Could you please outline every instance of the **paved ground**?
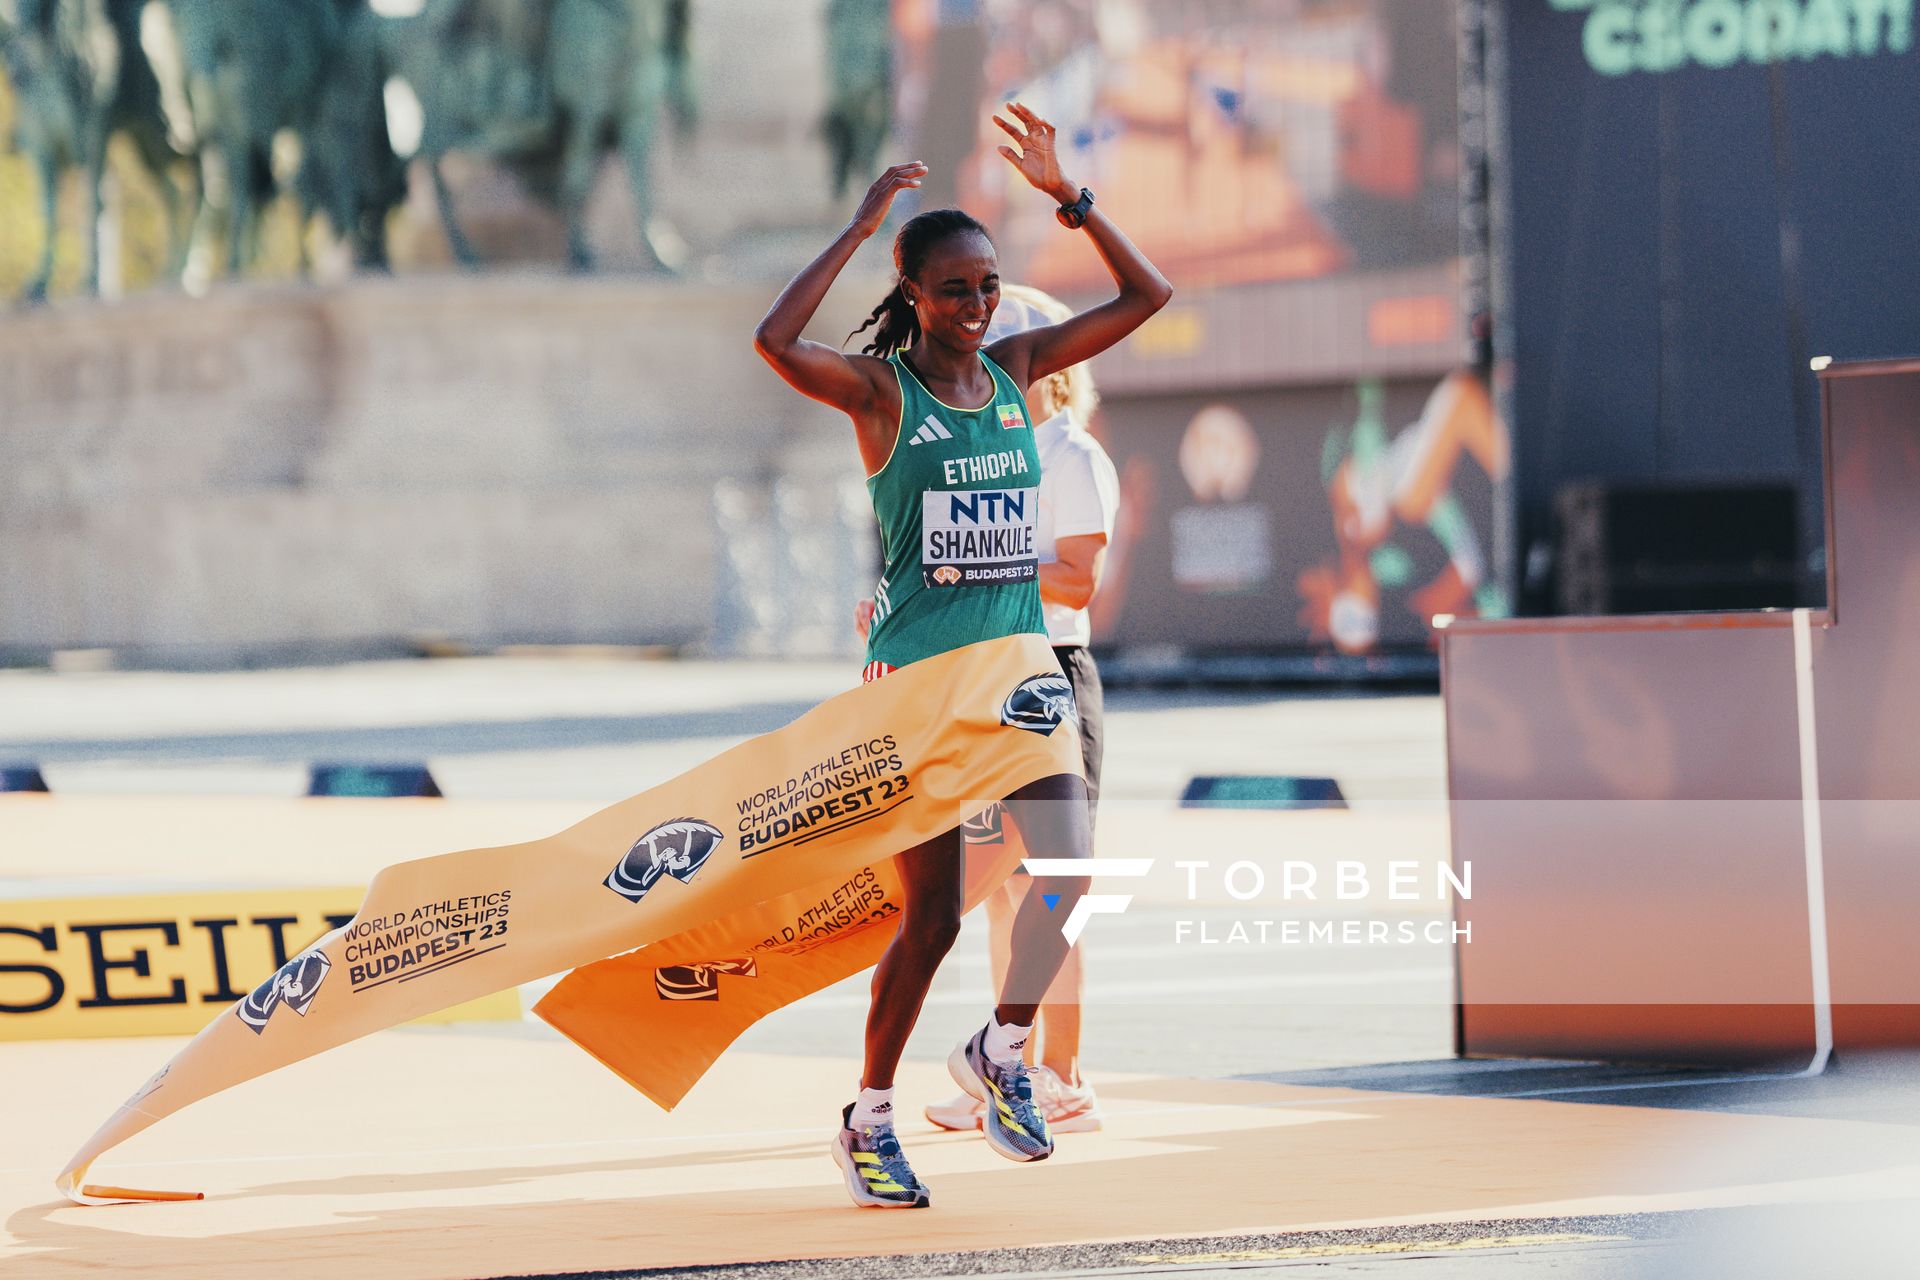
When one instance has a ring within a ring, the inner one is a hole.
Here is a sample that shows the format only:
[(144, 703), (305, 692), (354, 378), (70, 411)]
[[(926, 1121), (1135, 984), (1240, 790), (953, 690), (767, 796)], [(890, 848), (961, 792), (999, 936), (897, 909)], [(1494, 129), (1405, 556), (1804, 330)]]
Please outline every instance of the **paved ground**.
[[(970, 1148), (933, 1148), (952, 1209), (889, 1254), (867, 1215), (835, 1215), (809, 1261), (722, 1268), (752, 1279), (970, 1274), (1219, 1275), (1312, 1268), (1315, 1275), (1464, 1277), (1548, 1274), (1600, 1278), (1913, 1274), (1906, 1242), (1920, 1168), (1907, 1154), (1917, 1075), (1907, 1064), (1845, 1063), (1820, 1081), (1656, 1075), (1569, 1064), (1453, 1064), (1446, 948), (1196, 948), (1175, 942), (1178, 923), (1225, 931), (1249, 913), (1216, 891), (1194, 904), (1163, 887), (1103, 927), (1091, 956), (1086, 1059), (1107, 1078), (1123, 1121), (1065, 1165), (1105, 1227), (994, 1227), (1027, 1219), (1001, 1170), (976, 1185)], [(453, 799), (587, 809), (641, 791), (747, 736), (778, 726), (850, 682), (841, 667), (499, 657), (218, 674), (0, 672), (0, 762), (40, 762), (56, 791), (76, 796), (170, 795), (189, 813), (210, 798), (299, 795), (309, 761), (426, 760)], [(1444, 767), (1439, 700), (1140, 690), (1112, 695), (1102, 849), (1227, 858), (1320, 846), (1377, 860), (1403, 847), (1444, 852)], [(803, 1224), (828, 1207), (816, 1151), (763, 1151), (703, 1150), (681, 1135), (682, 1155), (577, 1162), (534, 1141), (442, 1166), (398, 1143), (394, 1161), (420, 1170), (368, 1185), (363, 1160), (323, 1181), (241, 1182), (239, 1208), (278, 1211), (314, 1194), (348, 1194), (337, 1230), (431, 1232), (494, 1220), (559, 1195), (573, 1217), (527, 1218), (530, 1230), (609, 1232), (618, 1246), (620, 1205)], [(850, 1071), (865, 998), (857, 980), (764, 1022), (740, 1044), (739, 1064), (772, 1063), (811, 1098)], [(162, 1206), (102, 1218), (23, 1202), (6, 1223), (16, 1237), (91, 1274), (120, 1248), (192, 1275), (191, 1255), (168, 1255), (145, 1230), (194, 1235)], [(1295, 817), (1282, 826), (1171, 810), (1188, 776), (1209, 771), (1326, 775), (1341, 781), (1353, 813)], [(985, 1001), (984, 939), (973, 923), (940, 978), (908, 1057), (918, 1093), (942, 1091), (937, 1061)], [(383, 1033), (368, 1071), (394, 1052), (449, 1055), (481, 1036), (545, 1064), (572, 1054), (538, 1023)], [(145, 1061), (164, 1043), (98, 1042), (73, 1058), (10, 1056), (7, 1079), (36, 1078), (45, 1097), (123, 1052)], [(59, 873), (61, 893), (155, 887), (104, 841)], [(70, 1125), (20, 1111), (17, 1092), (9, 1125), (24, 1179), (71, 1147)], [(669, 1190), (768, 1159), (770, 1190), (714, 1205)], [(1152, 1118), (1200, 1088), (1230, 1090), (1189, 1136)], [(1224, 1187), (1208, 1210), (1258, 1204), (1247, 1216), (1145, 1211), (1179, 1188)], [(54, 883), (44, 865), (9, 872), (0, 848), (0, 895), (28, 896)], [(297, 1213), (259, 1241), (324, 1252), (349, 1238), (296, 1232)], [(1208, 1222), (1204, 1238), (1170, 1238), (1164, 1222)], [(1272, 1115), (1349, 1121), (1269, 1129)], [(604, 1255), (658, 1266), (639, 1243)], [(541, 1111), (503, 1084), (506, 1112)], [(131, 1069), (112, 1072), (103, 1099), (123, 1094)], [(262, 1118), (269, 1133), (303, 1120), (294, 1114)], [(1004, 1241), (1081, 1240), (994, 1251)], [(1592, 1134), (1616, 1135), (1596, 1163)], [(632, 1174), (671, 1183), (638, 1192)]]
[[(180, 1041), (95, 1040), (0, 1046), (9, 1092), (0, 1109), (9, 1141), (0, 1160), (0, 1267), (51, 1280), (128, 1272), (157, 1280), (315, 1280), (349, 1274), (401, 1279), (749, 1270), (757, 1277), (1286, 1271), (1313, 1263), (1326, 1275), (1376, 1275), (1390, 1265), (1448, 1278), (1559, 1272), (1606, 1277), (1910, 1276), (1903, 1247), (1920, 1184), (1911, 1124), (1877, 1117), (1911, 1115), (1913, 1073), (1860, 1081), (1841, 1119), (1821, 1114), (1812, 1094), (1791, 1114), (1653, 1107), (1512, 1089), (1514, 1074), (1562, 1091), (1579, 1087), (1577, 1069), (1523, 1065), (1448, 1070), (1431, 1064), (1298, 1084), (1106, 1074), (1107, 1129), (1066, 1138), (1043, 1166), (1008, 1166), (972, 1134), (937, 1133), (910, 1116), (901, 1131), (935, 1196), (930, 1212), (873, 1214), (848, 1206), (823, 1153), (831, 1119), (817, 1105), (844, 1090), (845, 1059), (735, 1051), (671, 1114), (661, 1113), (572, 1047), (477, 1024), (461, 1034), (421, 1027), (381, 1032), (189, 1107), (110, 1155), (110, 1169), (144, 1185), (208, 1193), (203, 1203), (86, 1209), (54, 1201), (47, 1180), (83, 1129)], [(903, 1097), (947, 1088), (938, 1063), (904, 1065)], [(1472, 1093), (1473, 1078), (1494, 1080), (1493, 1097)]]
[[(1250, 1280), (1257, 1276), (1400, 1280), (1513, 1280), (1543, 1276), (1598, 1280), (1794, 1280), (1827, 1275), (1892, 1277), (1912, 1274), (1906, 1205), (1886, 1204), (1844, 1207), (1740, 1209), (1656, 1214), (1630, 1214), (1140, 1241), (1049, 1249), (1004, 1250), (875, 1259), (843, 1258), (784, 1265), (726, 1268), (726, 1280), (907, 1280), (943, 1276), (1058, 1277), (1180, 1276), (1185, 1280)], [(556, 1280), (710, 1280), (717, 1269), (576, 1273)]]

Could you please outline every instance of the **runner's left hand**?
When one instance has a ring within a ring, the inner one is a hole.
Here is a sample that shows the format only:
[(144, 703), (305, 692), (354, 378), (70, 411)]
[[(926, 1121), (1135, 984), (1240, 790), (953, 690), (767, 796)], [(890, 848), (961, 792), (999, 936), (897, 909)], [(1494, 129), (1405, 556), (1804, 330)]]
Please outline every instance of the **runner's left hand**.
[(1020, 103), (1009, 103), (1006, 110), (1019, 121), (1020, 128), (996, 113), (993, 121), (1018, 144), (1018, 149), (1002, 144), (996, 150), (1010, 162), (1032, 186), (1063, 204), (1078, 199), (1080, 188), (1062, 175), (1056, 151), (1056, 132), (1054, 126)]

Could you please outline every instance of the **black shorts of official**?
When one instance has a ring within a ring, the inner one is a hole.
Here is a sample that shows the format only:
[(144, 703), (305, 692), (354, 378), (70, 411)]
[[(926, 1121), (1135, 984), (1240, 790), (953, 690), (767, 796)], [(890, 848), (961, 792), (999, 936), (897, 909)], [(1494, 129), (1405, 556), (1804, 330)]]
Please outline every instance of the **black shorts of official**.
[(1095, 660), (1089, 650), (1081, 646), (1056, 646), (1054, 652), (1063, 672), (1071, 684), (1077, 709), (1089, 807), (1090, 831), (1097, 813), (1104, 740), (1103, 712), (1104, 706), (1103, 686)]

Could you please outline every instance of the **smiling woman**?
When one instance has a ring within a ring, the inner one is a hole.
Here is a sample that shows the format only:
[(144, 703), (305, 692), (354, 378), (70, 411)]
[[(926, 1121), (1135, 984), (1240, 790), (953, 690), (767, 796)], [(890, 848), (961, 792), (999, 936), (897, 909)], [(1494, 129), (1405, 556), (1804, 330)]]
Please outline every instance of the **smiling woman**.
[[(883, 222), (897, 193), (920, 187), (928, 166), (915, 161), (890, 167), (870, 188), (848, 228), (783, 291), (755, 333), (755, 348), (796, 391), (844, 411), (852, 420), (884, 546), (884, 573), (874, 592), (865, 679), (985, 641), (1046, 633), (1039, 588), (1039, 461), (1026, 389), (1122, 341), (1169, 299), (1172, 287), (1078, 186), (1059, 171), (1052, 125), (1015, 103), (996, 122), (1014, 142), (999, 151), (1032, 186), (1058, 202), (1058, 218), (1070, 230), (1085, 229), (1118, 288), (1117, 297), (1086, 312), (987, 343), (986, 335), (1001, 295), (997, 252), (986, 227), (960, 209), (925, 211), (903, 225), (893, 244), (898, 281), (857, 332), (875, 331), (859, 356), (800, 337), (838, 273)], [(832, 1150), (855, 1204), (880, 1208), (926, 1207), (931, 1197), (905, 1159), (893, 1127), (893, 1076), (935, 970), (957, 936), (962, 905), (962, 837), (955, 828), (896, 857), (906, 898), (898, 931), (875, 972), (860, 1094), (845, 1110)], [(1058, 923), (1086, 890), (1086, 877), (1043, 877), (1013, 923), (1012, 960), (993, 1018), (948, 1061), (955, 1080), (983, 1106), (983, 1133), (996, 1152), (1016, 1162), (1044, 1159), (1054, 1146), (1021, 1057), (1041, 999), (1067, 952)], [(1046, 778), (1006, 797), (1005, 814), (1030, 855), (1045, 859), (1085, 858), (1091, 853), (1086, 785), (1078, 774)], [(1062, 715), (1073, 718), (1070, 687), (1057, 669), (1034, 675), (1067, 689)]]

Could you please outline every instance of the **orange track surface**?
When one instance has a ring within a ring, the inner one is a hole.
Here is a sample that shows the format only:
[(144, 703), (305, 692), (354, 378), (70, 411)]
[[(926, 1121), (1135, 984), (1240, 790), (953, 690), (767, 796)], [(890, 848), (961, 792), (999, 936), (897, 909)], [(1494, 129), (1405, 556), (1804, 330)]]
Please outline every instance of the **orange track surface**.
[[(863, 1254), (885, 1254), (1307, 1227), (1621, 1211), (1916, 1192), (1920, 1183), (1908, 1129), (1875, 1124), (1511, 1100), (1416, 1097), (1238, 1083), (1116, 1078), (1103, 1082), (1108, 1131), (1064, 1137), (1055, 1159), (1028, 1167), (1002, 1162), (974, 1135), (937, 1134), (913, 1122), (905, 1139), (936, 1200), (931, 1211), (883, 1213), (852, 1208), (824, 1151), (853, 1062), (740, 1054), (729, 1056), (677, 1114), (663, 1115), (571, 1047), (521, 1031), (429, 1029), (385, 1032), (209, 1100), (139, 1136), (95, 1173), (98, 1180), (207, 1191), (206, 1202), (79, 1208), (56, 1199), (50, 1176), (90, 1127), (176, 1045), (159, 1039), (3, 1045), (2, 1263), (34, 1277), (93, 1276), (109, 1268), (150, 1277), (465, 1277)], [(952, 1092), (938, 1064), (912, 1063), (900, 1079), (904, 1108)]]
[[(1228, 1082), (1102, 1077), (1107, 1132), (1064, 1137), (1052, 1161), (1019, 1167), (995, 1157), (975, 1135), (941, 1134), (914, 1120), (903, 1135), (936, 1204), (926, 1212), (860, 1212), (848, 1203), (825, 1146), (857, 1065), (854, 1060), (729, 1054), (675, 1114), (665, 1116), (586, 1056), (533, 1026), (480, 1024), (386, 1031), (197, 1104), (109, 1154), (92, 1182), (208, 1193), (205, 1202), (77, 1208), (58, 1198), (50, 1179), (87, 1134), (182, 1043), (168, 1038), (0, 1043), (0, 1271), (39, 1278), (119, 1273), (198, 1280), (365, 1276), (399, 1280), (952, 1250), (1266, 1230), (1920, 1194), (1910, 1129), (1875, 1124), (1510, 1100), (1418, 1097)], [(90, 875), (106, 890), (167, 880), (240, 885), (354, 883), (399, 858), (547, 835), (591, 806), (428, 801), (218, 800), (195, 797), (9, 797), (0, 800), (0, 873), (24, 885)], [(1153, 854), (1171, 846), (1324, 848), (1364, 859), (1443, 854), (1444, 815), (1164, 813), (1130, 815), (1101, 852)], [(900, 1076), (902, 1113), (953, 1092), (940, 1063), (910, 1062)]]

